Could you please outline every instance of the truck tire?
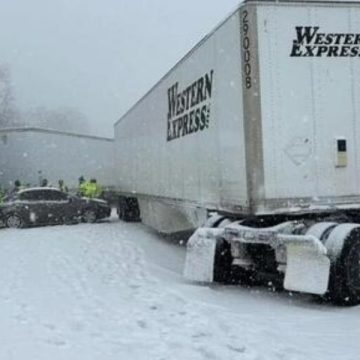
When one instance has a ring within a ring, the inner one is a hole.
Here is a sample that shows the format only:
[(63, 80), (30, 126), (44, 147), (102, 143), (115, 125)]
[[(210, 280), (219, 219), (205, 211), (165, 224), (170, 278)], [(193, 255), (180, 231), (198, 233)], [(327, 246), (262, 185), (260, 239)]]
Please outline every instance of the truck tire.
[(230, 244), (223, 239), (217, 241), (215, 252), (213, 278), (214, 282), (226, 284), (227, 283), (231, 283), (231, 276), (232, 260)]
[(331, 268), (327, 298), (333, 303), (338, 305), (349, 306), (360, 304), (360, 229), (358, 228), (352, 231), (345, 241), (339, 257), (332, 264)]
[[(231, 245), (223, 239), (217, 241), (215, 253), (213, 278), (214, 282), (225, 284), (239, 284), (249, 286), (255, 285), (256, 281), (255, 272), (252, 270), (247, 270), (243, 268), (236, 266), (232, 266), (233, 258), (231, 254)], [(208, 219), (207, 225), (213, 228), (219, 228), (223, 227), (232, 222), (227, 217), (218, 215)]]
[(233, 258), (231, 254), (231, 248), (229, 243), (224, 240), (217, 241), (217, 243), (215, 251), (214, 268), (213, 278), (214, 282), (225, 284), (236, 284), (248, 286), (256, 285), (256, 279), (255, 274), (253, 270), (248, 270), (232, 265)]

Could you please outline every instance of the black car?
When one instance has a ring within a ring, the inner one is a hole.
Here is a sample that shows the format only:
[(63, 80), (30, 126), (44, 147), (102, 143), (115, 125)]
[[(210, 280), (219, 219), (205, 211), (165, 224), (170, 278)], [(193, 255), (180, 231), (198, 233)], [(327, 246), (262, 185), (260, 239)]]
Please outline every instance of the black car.
[(81, 221), (92, 223), (96, 221), (110, 216), (111, 209), (105, 201), (98, 199), (92, 199), (82, 198), (65, 193), (53, 188), (29, 188), (18, 192), (7, 197), (4, 203), (0, 205), (0, 217), (5, 225), (10, 228), (20, 228), (35, 225), (66, 224)]

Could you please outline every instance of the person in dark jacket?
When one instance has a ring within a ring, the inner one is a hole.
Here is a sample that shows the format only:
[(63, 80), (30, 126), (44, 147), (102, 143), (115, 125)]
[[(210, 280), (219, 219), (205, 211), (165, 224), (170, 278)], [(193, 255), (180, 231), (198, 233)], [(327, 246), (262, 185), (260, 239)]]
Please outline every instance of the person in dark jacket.
[(62, 179), (61, 178), (58, 182), (59, 188), (59, 190), (63, 192), (68, 193), (68, 187), (67, 187)]
[(86, 182), (84, 177), (82, 176), (80, 176), (78, 180), (79, 180), (79, 184), (77, 194), (80, 196), (85, 196)]
[(18, 191), (23, 189), (22, 185), (21, 184), (20, 180), (15, 180), (13, 189), (11, 190), (11, 194), (17, 193)]

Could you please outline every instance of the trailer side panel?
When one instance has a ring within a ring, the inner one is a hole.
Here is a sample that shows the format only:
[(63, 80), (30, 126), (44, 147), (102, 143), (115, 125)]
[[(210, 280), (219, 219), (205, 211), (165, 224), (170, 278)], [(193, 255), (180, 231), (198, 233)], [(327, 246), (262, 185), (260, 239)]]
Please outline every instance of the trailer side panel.
[(234, 210), (236, 208), (247, 208), (247, 187), (246, 180), (242, 96), (240, 23), (238, 13), (235, 13), (193, 50), (115, 125), (116, 161), (117, 181), (119, 189), (124, 192), (155, 197), (159, 199), (173, 199), (203, 207)]

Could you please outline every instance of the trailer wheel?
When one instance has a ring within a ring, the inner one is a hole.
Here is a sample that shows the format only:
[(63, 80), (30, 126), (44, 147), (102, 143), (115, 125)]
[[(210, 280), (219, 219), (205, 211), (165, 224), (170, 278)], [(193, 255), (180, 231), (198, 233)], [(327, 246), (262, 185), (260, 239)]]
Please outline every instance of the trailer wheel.
[(118, 200), (118, 206), (117, 210), (119, 219), (124, 221), (129, 222), (131, 221), (136, 222), (140, 221), (140, 211), (138, 202), (137, 198), (120, 196)]
[(346, 239), (340, 255), (336, 261), (332, 265), (329, 282), (328, 298), (335, 304), (342, 305), (346, 305), (350, 306), (360, 304), (360, 228), (355, 228)]

